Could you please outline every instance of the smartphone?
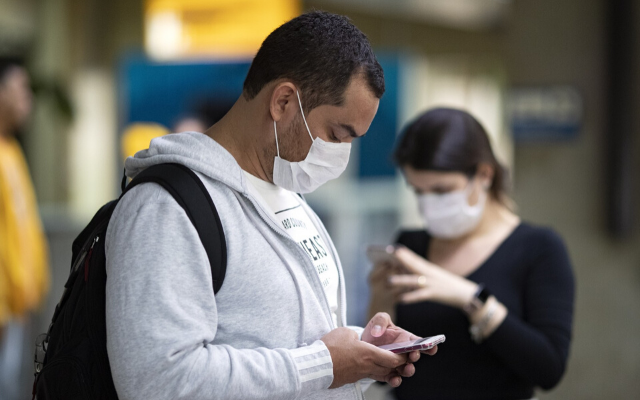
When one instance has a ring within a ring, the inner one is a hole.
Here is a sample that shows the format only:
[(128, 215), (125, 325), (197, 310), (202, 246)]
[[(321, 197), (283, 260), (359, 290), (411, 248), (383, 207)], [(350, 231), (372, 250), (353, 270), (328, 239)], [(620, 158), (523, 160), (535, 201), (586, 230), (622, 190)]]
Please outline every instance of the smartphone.
[(445, 336), (443, 335), (431, 336), (433, 337), (422, 338), (415, 340), (397, 343), (387, 345), (377, 346), (381, 349), (385, 349), (394, 353), (399, 354), (405, 353), (413, 351), (421, 351), (428, 350), (445, 341)]
[(366, 254), (369, 260), (374, 264), (388, 263), (395, 264), (400, 264), (394, 254), (396, 247), (393, 245), (370, 245), (367, 249)]

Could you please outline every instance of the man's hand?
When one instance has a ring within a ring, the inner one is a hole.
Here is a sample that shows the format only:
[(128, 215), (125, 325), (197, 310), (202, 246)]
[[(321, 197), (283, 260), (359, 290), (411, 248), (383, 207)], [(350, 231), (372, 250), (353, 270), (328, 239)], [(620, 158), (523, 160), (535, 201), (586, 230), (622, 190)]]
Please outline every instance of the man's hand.
[[(419, 337), (401, 328), (394, 325), (389, 315), (381, 312), (376, 314), (369, 322), (365, 328), (362, 336), (362, 340), (377, 346), (419, 339)], [(410, 353), (410, 362), (415, 362), (420, 358), (419, 351)], [(437, 351), (437, 345), (436, 347), (422, 352), (433, 356)]]
[[(387, 382), (393, 386), (399, 386), (401, 380), (398, 376), (398, 368), (404, 372), (407, 359), (407, 354), (396, 354), (376, 347), (364, 341), (360, 341), (357, 334), (349, 328), (336, 328), (321, 338), (329, 350), (333, 364), (334, 380), (329, 388), (337, 388), (364, 378), (369, 378)], [(411, 370), (405, 372), (413, 374), (414, 370), (411, 364)]]
[[(405, 330), (394, 325), (390, 317), (387, 313), (377, 313), (369, 322), (365, 328), (362, 336), (362, 340), (377, 346), (419, 339), (419, 337)], [(415, 372), (415, 367), (412, 365), (419, 360), (421, 351), (416, 351), (408, 353), (408, 363), (396, 369), (396, 373), (389, 375), (386, 380), (391, 386), (396, 387), (400, 385), (403, 377), (411, 377)], [(437, 346), (433, 348), (422, 352), (426, 354), (433, 355), (437, 353)]]

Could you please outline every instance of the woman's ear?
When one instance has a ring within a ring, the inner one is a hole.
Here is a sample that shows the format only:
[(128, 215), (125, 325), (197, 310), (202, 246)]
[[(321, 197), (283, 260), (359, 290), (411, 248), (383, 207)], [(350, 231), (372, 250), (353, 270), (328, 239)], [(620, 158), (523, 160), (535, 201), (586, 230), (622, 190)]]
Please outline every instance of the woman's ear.
[(296, 87), (289, 81), (283, 81), (275, 85), (271, 94), (269, 108), (272, 119), (277, 122), (285, 121), (286, 122), (294, 116), (297, 109)]
[(495, 172), (494, 167), (490, 164), (482, 162), (478, 166), (476, 173), (476, 177), (481, 184), (485, 189), (489, 189), (491, 186), (494, 178)]

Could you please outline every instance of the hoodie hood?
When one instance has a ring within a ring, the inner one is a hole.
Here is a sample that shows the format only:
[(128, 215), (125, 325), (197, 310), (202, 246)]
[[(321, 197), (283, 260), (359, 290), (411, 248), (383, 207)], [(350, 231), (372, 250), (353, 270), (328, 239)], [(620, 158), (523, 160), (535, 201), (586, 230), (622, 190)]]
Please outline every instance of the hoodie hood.
[(134, 157), (127, 158), (125, 162), (125, 170), (128, 177), (133, 178), (143, 170), (153, 165), (168, 163), (177, 163), (186, 166), (195, 171), (225, 184), (236, 191), (246, 194), (247, 188), (245, 178), (241, 168), (232, 155), (224, 148), (214, 140), (205, 134), (194, 132), (185, 132), (162, 136), (152, 140), (148, 149), (137, 152)]

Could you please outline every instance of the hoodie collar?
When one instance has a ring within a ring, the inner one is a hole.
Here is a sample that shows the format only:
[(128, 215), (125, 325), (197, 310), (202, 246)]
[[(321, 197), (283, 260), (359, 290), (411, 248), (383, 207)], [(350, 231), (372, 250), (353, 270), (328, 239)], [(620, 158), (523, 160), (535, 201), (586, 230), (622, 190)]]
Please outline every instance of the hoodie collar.
[(166, 135), (152, 140), (149, 148), (136, 153), (134, 157), (127, 158), (125, 162), (125, 170), (128, 177), (132, 178), (145, 169), (153, 165), (168, 163), (178, 163), (215, 180), (222, 182), (234, 190), (246, 194), (247, 192), (247, 184), (241, 168), (233, 156), (224, 148), (213, 139), (204, 134), (195, 132), (186, 132)]

